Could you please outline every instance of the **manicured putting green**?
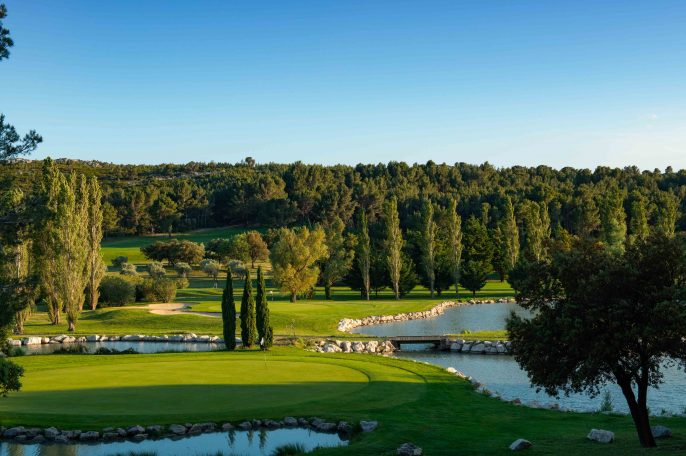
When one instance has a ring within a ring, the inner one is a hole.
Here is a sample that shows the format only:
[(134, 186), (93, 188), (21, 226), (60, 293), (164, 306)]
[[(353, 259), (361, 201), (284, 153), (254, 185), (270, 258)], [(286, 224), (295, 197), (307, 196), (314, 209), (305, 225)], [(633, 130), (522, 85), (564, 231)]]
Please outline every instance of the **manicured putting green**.
[[(20, 362), (26, 369), (23, 389), (0, 402), (0, 414), (22, 424), (34, 424), (74, 422), (86, 426), (96, 423), (110, 424), (157, 423), (214, 419), (219, 420), (285, 416), (290, 411), (298, 409), (316, 412), (325, 405), (330, 410), (340, 409), (334, 404), (344, 404), (350, 397), (367, 398), (371, 401), (389, 385), (421, 385), (421, 378), (402, 369), (353, 359), (346, 360), (317, 357), (287, 356), (256, 352), (238, 353), (217, 353), (99, 356), (38, 356), (22, 358)], [(403, 392), (403, 401), (409, 397)]]

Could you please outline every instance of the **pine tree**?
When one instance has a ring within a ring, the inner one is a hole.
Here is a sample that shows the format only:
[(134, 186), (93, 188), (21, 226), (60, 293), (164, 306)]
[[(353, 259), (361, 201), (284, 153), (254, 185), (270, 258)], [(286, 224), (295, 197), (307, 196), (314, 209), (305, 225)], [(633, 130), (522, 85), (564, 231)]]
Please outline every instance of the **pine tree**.
[(91, 310), (95, 310), (97, 306), (99, 295), (99, 285), (105, 273), (105, 266), (101, 254), (100, 245), (103, 235), (102, 227), (103, 223), (103, 216), (101, 199), (102, 197), (98, 182), (95, 177), (91, 177), (88, 183), (88, 196), (89, 198), (87, 210), (87, 241), (88, 245), (87, 260), (87, 273), (88, 277), (87, 294)]
[(240, 315), (241, 321), (241, 337), (244, 348), (250, 348), (255, 343), (257, 334), (255, 308), (255, 300), (253, 294), (251, 278), (249, 269), (246, 269), (244, 290), (241, 302), (241, 311)]
[(257, 338), (260, 342), (261, 346), (265, 348), (270, 348), (271, 344), (267, 337), (270, 329), (270, 314), (268, 304), (267, 292), (262, 267), (258, 265), (257, 274), (256, 303), (256, 316)]
[(222, 312), (223, 334), (225, 345), (227, 350), (234, 350), (236, 347), (236, 312), (233, 294), (232, 274), (230, 268), (227, 268), (227, 275), (226, 284), (222, 294), (221, 308)]
[(449, 249), (449, 262), (455, 288), (456, 297), (459, 296), (459, 289), (460, 269), (463, 246), (462, 245), (462, 233), (461, 218), (457, 212), (457, 203), (455, 199), (451, 199), (448, 207), (447, 226), (447, 233)]
[(436, 266), (436, 224), (434, 220), (434, 212), (432, 203), (428, 198), (423, 202), (422, 213), (422, 222), (421, 241), (422, 261), (426, 278), (428, 283), (431, 297), (433, 298), (435, 290)]
[(629, 232), (629, 242), (632, 244), (639, 240), (644, 240), (648, 237), (649, 233), (647, 206), (647, 200), (639, 191), (633, 191), (631, 197), (630, 213)]
[(357, 265), (361, 276), (363, 288), (363, 293), (366, 300), (370, 300), (370, 286), (371, 250), (371, 245), (366, 214), (363, 208), (360, 212), (359, 220), (358, 222), (359, 226), (357, 250)]
[(325, 226), (325, 241), (327, 248), (327, 255), (321, 260), (321, 281), (323, 282), (325, 293), (325, 298), (328, 300), (332, 299), (332, 285), (346, 275), (352, 266), (355, 252), (355, 237), (352, 235), (344, 235), (345, 224), (338, 216), (334, 216), (331, 222)]
[(466, 223), (464, 231), (464, 243), (463, 262), (460, 277), (460, 284), (474, 294), (484, 286), (491, 267), (494, 247), (485, 224), (474, 216), (471, 216)]
[(670, 237), (675, 236), (676, 221), (678, 220), (679, 212), (678, 206), (679, 202), (677, 197), (670, 192), (664, 191), (660, 191), (655, 195), (656, 203), (656, 208), (655, 231), (662, 233)]
[(394, 196), (385, 207), (386, 236), (385, 251), (387, 258), (389, 277), (393, 288), (395, 299), (400, 299), (400, 290), (399, 286), (402, 264), (402, 248), (404, 243), (401, 230), (397, 206), (397, 201)]

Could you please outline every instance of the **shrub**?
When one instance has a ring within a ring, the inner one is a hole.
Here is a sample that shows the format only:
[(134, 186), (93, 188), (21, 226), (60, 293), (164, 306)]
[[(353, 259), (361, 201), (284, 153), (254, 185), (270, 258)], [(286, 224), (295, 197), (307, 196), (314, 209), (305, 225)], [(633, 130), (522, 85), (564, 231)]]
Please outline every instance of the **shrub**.
[(192, 268), (188, 263), (182, 262), (178, 262), (180, 263), (176, 263), (174, 268), (176, 271), (179, 277), (183, 278), (187, 278), (188, 274), (192, 272)]
[(115, 267), (121, 267), (124, 263), (128, 263), (128, 257), (124, 256), (117, 256), (111, 260), (112, 265)]
[(6, 397), (10, 391), (18, 391), (21, 387), (20, 377), (24, 375), (24, 369), (20, 366), (6, 359), (0, 358), (0, 395)]
[(136, 294), (136, 288), (134, 284), (124, 278), (116, 276), (105, 276), (100, 283), (100, 300), (104, 305), (117, 307), (126, 305), (135, 302)]
[(176, 280), (164, 279), (161, 279), (153, 281), (153, 293), (156, 299), (161, 302), (172, 302), (175, 298), (177, 290), (176, 284)]
[(182, 277), (175, 280), (176, 288), (179, 289), (187, 288), (189, 285), (189, 281), (187, 278), (183, 277)]
[(136, 296), (136, 302), (140, 301), (149, 302), (155, 301), (154, 286), (154, 281), (151, 279), (143, 279), (137, 284), (135, 292)]
[(121, 264), (120, 274), (124, 275), (133, 276), (137, 276), (137, 269), (135, 265), (130, 263), (125, 262)]
[(162, 263), (158, 262), (153, 262), (148, 265), (148, 273), (152, 279), (160, 279), (166, 275), (166, 271)]

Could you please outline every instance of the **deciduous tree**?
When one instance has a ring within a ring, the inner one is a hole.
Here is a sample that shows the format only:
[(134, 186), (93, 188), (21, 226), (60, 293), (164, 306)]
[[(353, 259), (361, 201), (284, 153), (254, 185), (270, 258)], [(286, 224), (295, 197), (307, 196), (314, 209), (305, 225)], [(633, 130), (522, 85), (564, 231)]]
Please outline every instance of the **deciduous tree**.
[(333, 217), (332, 221), (328, 223), (324, 229), (325, 233), (325, 241), (327, 248), (327, 254), (321, 259), (321, 279), (324, 286), (325, 294), (326, 299), (332, 299), (332, 288), (333, 284), (345, 277), (352, 266), (355, 253), (355, 246), (356, 240), (354, 236), (344, 234), (344, 224), (339, 217)]
[(402, 250), (404, 243), (400, 224), (396, 199), (392, 198), (385, 206), (384, 215), (384, 220), (386, 229), (385, 248), (385, 253), (387, 257), (388, 272), (394, 293), (395, 299), (400, 299), (400, 289), (399, 284), (402, 265)]
[(319, 274), (317, 262), (327, 254), (327, 248), (324, 240), (325, 236), (322, 228), (318, 227), (311, 231), (305, 227), (297, 229), (280, 228), (278, 235), (278, 239), (272, 249), (270, 257), (273, 268), (273, 276), (276, 283), (284, 290), (289, 292), (291, 302), (295, 302), (298, 294), (307, 292), (315, 285)]

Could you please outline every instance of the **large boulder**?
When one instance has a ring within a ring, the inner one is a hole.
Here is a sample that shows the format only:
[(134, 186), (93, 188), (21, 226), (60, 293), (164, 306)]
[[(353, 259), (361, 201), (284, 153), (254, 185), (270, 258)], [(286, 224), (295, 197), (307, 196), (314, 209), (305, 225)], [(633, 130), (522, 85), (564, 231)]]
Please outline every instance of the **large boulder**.
[(372, 353), (376, 353), (377, 351), (378, 345), (379, 345), (377, 341), (370, 341), (366, 344), (367, 352)]
[(364, 352), (365, 348), (364, 344), (361, 342), (353, 342), (351, 347), (353, 352), (357, 353), (361, 353)]
[(60, 436), (60, 431), (54, 427), (50, 427), (46, 429), (45, 429), (44, 433), (45, 437), (49, 440), (54, 440), (59, 434)]
[(41, 337), (26, 337), (22, 339), (21, 340), (22, 345), (39, 345), (43, 342)]
[(587, 439), (601, 443), (610, 443), (614, 441), (614, 433), (606, 430), (592, 429), (587, 436)]
[(340, 345), (341, 350), (346, 353), (350, 353), (352, 350), (352, 345), (350, 341), (342, 341)]
[(296, 418), (292, 417), (285, 417), (283, 421), (285, 426), (289, 427), (293, 427), (298, 426), (298, 421)]
[(672, 437), (672, 433), (670, 429), (666, 427), (661, 425), (656, 425), (658, 426), (653, 426), (651, 429), (653, 437), (657, 439), (666, 438)]
[(527, 440), (520, 438), (513, 442), (509, 447), (510, 450), (515, 451), (519, 451), (531, 448), (533, 446), (532, 443)]
[(322, 349), (323, 353), (334, 353), (341, 352), (341, 348), (340, 348), (336, 345), (332, 343), (326, 343)]
[(172, 434), (179, 435), (185, 435), (187, 431), (186, 427), (184, 425), (178, 424), (173, 424), (169, 426), (169, 430)]
[(396, 454), (399, 456), (423, 456), (423, 450), (419, 447), (411, 443), (404, 443), (397, 449)]
[(378, 428), (378, 421), (360, 421), (360, 427), (363, 433), (364, 432), (371, 432)]
[(16, 426), (18, 427), (13, 427), (8, 429), (4, 431), (3, 436), (6, 438), (15, 438), (20, 435), (24, 435), (26, 433), (26, 429), (22, 426)]
[(135, 425), (128, 428), (127, 431), (128, 436), (133, 436), (138, 434), (145, 433), (145, 428), (139, 425)]
[(87, 432), (82, 432), (79, 437), (79, 440), (84, 441), (94, 441), (99, 439), (100, 437), (100, 433), (96, 431), (85, 431)]

